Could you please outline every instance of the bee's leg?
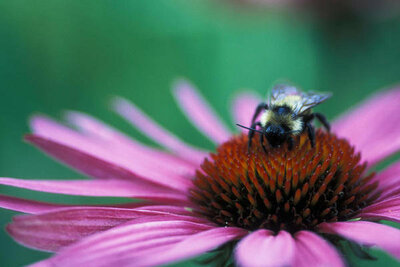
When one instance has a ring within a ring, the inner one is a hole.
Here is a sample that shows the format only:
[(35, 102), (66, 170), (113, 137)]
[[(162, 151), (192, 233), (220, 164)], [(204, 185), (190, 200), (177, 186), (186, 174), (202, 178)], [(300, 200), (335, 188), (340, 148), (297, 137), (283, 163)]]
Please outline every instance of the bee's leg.
[(315, 145), (315, 132), (314, 128), (310, 122), (309, 122), (305, 124), (307, 125), (306, 126), (309, 138), (311, 143), (311, 147), (314, 147)]
[(315, 117), (319, 120), (328, 132), (330, 131), (330, 125), (326, 118), (323, 114), (319, 113), (314, 113)]
[(306, 124), (313, 121), (315, 117), (315, 113), (311, 113), (313, 114), (310, 114), (304, 117), (304, 123)]
[[(248, 139), (248, 151), (250, 151), (252, 143), (252, 140), (254, 136), (255, 131), (253, 130), (249, 130)], [(261, 123), (259, 122), (253, 122), (250, 128), (255, 129), (256, 129), (256, 126), (261, 126)]]
[(293, 148), (294, 144), (294, 140), (292, 136), (289, 136), (287, 140), (288, 144), (288, 149), (290, 152)]
[(267, 150), (264, 144), (264, 135), (262, 134), (260, 134), (260, 143), (265, 153), (267, 153)]
[(251, 123), (254, 124), (255, 121), (261, 112), (262, 111), (264, 110), (268, 110), (268, 104), (267, 104), (263, 102), (264, 103), (260, 103), (257, 107), (253, 116), (252, 119)]

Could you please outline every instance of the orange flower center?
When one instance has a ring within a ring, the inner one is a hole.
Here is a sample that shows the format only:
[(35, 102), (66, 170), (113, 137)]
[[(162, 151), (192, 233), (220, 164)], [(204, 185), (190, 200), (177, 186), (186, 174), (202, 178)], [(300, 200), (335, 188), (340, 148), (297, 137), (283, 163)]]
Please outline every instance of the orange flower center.
[(250, 152), (247, 147), (248, 140), (247, 135), (243, 134), (234, 137), (217, 148), (217, 153), (206, 158), (197, 172), (194, 181), (195, 186), (191, 191), (191, 200), (198, 205), (202, 213), (211, 220), (222, 226), (236, 226), (251, 230), (265, 228), (277, 231), (282, 229), (292, 232), (305, 229), (312, 230), (321, 222), (344, 221), (355, 217), (360, 210), (379, 196), (376, 191), (377, 183), (369, 183), (374, 174), (364, 175), (366, 163), (360, 164), (360, 154), (354, 152), (354, 148), (344, 139), (339, 139), (334, 135), (318, 130), (316, 134), (316, 144), (313, 149), (306, 134), (296, 137), (293, 149), (289, 151), (286, 144), (277, 148), (267, 147), (267, 154), (263, 151), (259, 139), (255, 137)]

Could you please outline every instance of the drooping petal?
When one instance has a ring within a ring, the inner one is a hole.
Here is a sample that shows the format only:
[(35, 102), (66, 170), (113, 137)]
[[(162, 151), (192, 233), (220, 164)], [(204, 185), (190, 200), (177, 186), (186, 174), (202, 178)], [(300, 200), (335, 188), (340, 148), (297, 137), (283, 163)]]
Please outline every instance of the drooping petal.
[(113, 228), (106, 231), (88, 237), (72, 245), (61, 250), (58, 254), (42, 263), (45, 264), (60, 266), (113, 266), (125, 259), (130, 259), (132, 264), (136, 263), (134, 259), (139, 258), (149, 250), (156, 249), (160, 247), (177, 243), (186, 237), (213, 228), (209, 225), (176, 219), (172, 220), (162, 220), (160, 219), (152, 221), (150, 216), (148, 221), (139, 220), (139, 224), (136, 220)]
[(123, 154), (134, 159), (140, 159), (141, 164), (146, 164), (156, 166), (180, 175), (192, 175), (194, 171), (198, 166), (186, 160), (166, 152), (148, 147), (132, 139), (110, 126), (86, 114), (74, 111), (70, 111), (65, 114), (68, 121), (75, 126), (85, 135), (97, 141), (103, 145), (106, 146), (108, 151), (111, 150), (119, 154)]
[[(129, 224), (140, 224), (154, 222), (164, 223), (170, 221), (187, 222), (192, 223), (197, 227), (205, 227), (205, 229), (212, 228), (216, 227), (215, 223), (210, 222), (209, 220), (200, 216), (196, 214), (182, 214), (176, 213), (169, 211), (155, 210), (151, 210), (139, 208), (133, 210), (139, 212), (143, 214), (137, 218), (133, 221), (129, 222)], [(149, 224), (152, 225), (154, 224)]]
[(174, 262), (190, 258), (212, 250), (232, 240), (237, 239), (247, 234), (249, 232), (243, 229), (231, 227), (220, 227), (208, 230), (192, 235), (173, 245), (169, 248), (167, 248), (162, 252), (157, 253), (157, 258), (150, 254), (138, 256), (135, 260), (136, 263), (141, 266), (156, 266)]
[[(82, 142), (80, 143), (72, 141), (67, 145), (41, 136), (33, 135), (27, 135), (25, 139), (47, 153), (64, 163), (69, 165), (87, 175), (98, 178), (105, 179), (118, 179), (130, 181), (137, 183), (147, 182), (149, 186), (160, 184), (185, 192), (190, 185), (191, 181), (182, 177), (176, 177), (169, 175), (163, 175), (154, 169), (144, 167), (139, 164), (135, 164), (134, 160), (124, 159), (118, 156), (93, 146), (89, 148), (90, 142)], [(134, 172), (139, 170), (140, 174)], [(62, 137), (59, 134), (58, 138)]]
[(156, 205), (152, 204), (154, 205), (147, 205), (141, 206), (136, 208), (136, 210), (141, 211), (150, 211), (157, 212), (170, 213), (178, 215), (194, 216), (198, 213), (194, 213), (193, 208), (190, 208), (186, 206), (182, 206), (164, 205)]
[[(244, 92), (239, 94), (234, 98), (234, 100), (232, 106), (232, 113), (234, 117), (234, 122), (245, 126), (250, 126), (251, 120), (256, 108), (261, 102), (261, 97), (258, 95), (251, 92)], [(242, 130), (246, 131), (248, 130), (244, 130), (242, 127)]]
[(335, 248), (328, 242), (319, 236), (312, 232), (308, 231), (300, 231), (295, 234), (296, 245), (295, 252), (295, 258), (292, 266), (307, 267), (315, 267), (319, 266), (334, 267), (344, 267), (345, 264), (341, 256)]
[(67, 205), (57, 204), (51, 203), (41, 202), (13, 197), (0, 194), (0, 207), (2, 208), (20, 212), (34, 214), (52, 210), (67, 207)]
[[(369, 145), (365, 145), (360, 149), (362, 152), (362, 157), (368, 161), (369, 167), (381, 161), (400, 150), (400, 130), (388, 130), (388, 132), (378, 133), (384, 136), (384, 138), (377, 140)], [(400, 118), (398, 123), (397, 121), (396, 124), (400, 123)], [(379, 131), (379, 129), (376, 130)]]
[[(344, 114), (336, 120), (333, 127), (337, 132), (345, 135), (349, 135), (353, 134), (360, 142), (364, 143), (370, 141), (372, 136), (378, 133), (373, 131), (378, 124), (386, 124), (387, 120), (375, 120), (375, 119), (384, 117), (391, 120), (396, 120), (397, 116), (388, 117), (383, 115), (391, 114), (391, 112), (395, 111), (397, 107), (396, 105), (400, 96), (400, 90), (396, 88), (384, 92), (380, 92), (370, 97), (351, 110), (351, 111)], [(395, 127), (395, 125), (386, 125), (388, 126)]]
[[(33, 132), (39, 136), (55, 142), (75, 149), (103, 160), (125, 168), (144, 177), (154, 180), (163, 180), (175, 178), (177, 184), (180, 179), (182, 183), (189, 181), (173, 173), (167, 171), (158, 163), (162, 158), (151, 158), (151, 160), (146, 160), (142, 155), (121, 153), (121, 150), (110, 149), (110, 146), (104, 146), (104, 143), (96, 142), (93, 138), (86, 136), (71, 129), (49, 118), (42, 116), (35, 116), (30, 121)], [(129, 148), (129, 144), (123, 143), (122, 146)]]
[(400, 162), (396, 162), (383, 171), (380, 172), (374, 176), (370, 183), (376, 182), (377, 181), (378, 182), (378, 186), (377, 190), (381, 191), (380, 197), (379, 195), (378, 201), (384, 200), (393, 196), (399, 195), (400, 191)]
[(131, 209), (109, 208), (103, 207), (94, 208), (84, 207), (76, 207), (74, 208), (65, 208), (54, 211), (43, 213), (36, 215), (26, 215), (13, 217), (14, 221), (7, 226), (8, 233), (18, 242), (28, 247), (40, 250), (51, 251), (56, 251), (60, 248), (71, 244), (87, 236), (97, 232), (103, 231), (126, 222), (144, 214)]
[(388, 188), (384, 191), (381, 194), (377, 201), (379, 201), (389, 199), (400, 195), (400, 185), (395, 185), (393, 186)]
[(372, 165), (376, 163), (400, 149), (400, 115), (398, 102), (400, 102), (400, 89), (396, 88), (392, 90), (377, 94), (366, 101), (347, 114), (338, 119), (333, 125), (332, 129), (338, 136), (347, 138), (356, 148), (362, 152), (362, 157)]
[(295, 252), (295, 245), (294, 240), (288, 232), (284, 231), (280, 231), (275, 237), (272, 231), (261, 229), (263, 230), (258, 230), (250, 234), (240, 241), (237, 246), (235, 256), (236, 260), (240, 266), (255, 266), (253, 267), (262, 266), (291, 266)]
[(202, 219), (187, 213), (185, 215), (172, 213), (170, 208), (165, 211), (153, 210), (110, 207), (75, 207), (63, 208), (35, 215), (26, 215), (14, 217), (14, 222), (7, 227), (8, 232), (19, 242), (29, 247), (42, 250), (55, 251), (62, 247), (72, 244), (74, 242), (94, 233), (103, 231), (113, 227), (135, 219), (135, 223), (155, 221), (182, 220), (196, 222), (207, 222)]
[(364, 221), (353, 221), (351, 222), (346, 222), (324, 223), (320, 225), (320, 231), (325, 233), (336, 234), (361, 244), (369, 246), (376, 246), (386, 251), (394, 256), (398, 259), (400, 259), (400, 230), (392, 227), (377, 223), (370, 222)]
[[(79, 206), (42, 202), (26, 199), (8, 196), (0, 194), (0, 207), (6, 209), (29, 214), (37, 214), (45, 212), (48, 212), (64, 208), (73, 207), (99, 207), (95, 205), (85, 205)], [(102, 206), (109, 207), (123, 208), (136, 209), (140, 209), (152, 211), (166, 212), (170, 211), (170, 212), (182, 215), (187, 215), (192, 213), (188, 207), (170, 206), (158, 205), (154, 205), (154, 203), (146, 202), (133, 202), (129, 203), (106, 205)], [(150, 206), (155, 208), (149, 208)]]
[(152, 120), (137, 107), (128, 101), (124, 99), (120, 98), (116, 98), (113, 102), (113, 106), (116, 111), (123, 117), (138, 129), (158, 143), (173, 152), (180, 156), (197, 164), (201, 163), (207, 155), (207, 153), (195, 148), (194, 148), (180, 140), (180, 139), (157, 124)]
[(398, 222), (400, 223), (400, 196), (396, 196), (396, 197), (386, 199), (382, 201), (377, 202), (371, 205), (364, 208), (358, 216), (364, 219), (371, 220), (386, 220)]
[(184, 80), (179, 80), (174, 86), (173, 94), (184, 114), (188, 117), (189, 121), (193, 123), (199, 130), (216, 143), (221, 143), (226, 141), (230, 138), (231, 134), (227, 127), (208, 104), (207, 102), (193, 86)]
[(153, 187), (149, 186), (145, 183), (141, 184), (135, 184), (127, 181), (109, 180), (28, 180), (9, 178), (0, 178), (0, 184), (37, 191), (52, 193), (72, 195), (116, 197), (128, 197), (146, 199), (157, 201), (187, 202), (186, 196), (166, 189)]

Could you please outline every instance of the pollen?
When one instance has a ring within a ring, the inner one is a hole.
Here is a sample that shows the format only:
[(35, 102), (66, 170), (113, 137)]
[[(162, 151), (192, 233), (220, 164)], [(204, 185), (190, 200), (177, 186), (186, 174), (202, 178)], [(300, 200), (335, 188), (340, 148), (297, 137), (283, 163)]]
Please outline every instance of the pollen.
[(276, 148), (269, 147), (266, 142), (267, 152), (263, 150), (259, 138), (255, 137), (250, 151), (247, 146), (248, 140), (247, 135), (243, 134), (234, 137), (217, 148), (217, 152), (206, 158), (196, 173), (194, 180), (194, 186), (190, 191), (192, 201), (197, 204), (202, 214), (221, 226), (234, 226), (252, 230), (263, 228), (275, 231), (284, 230), (291, 232), (302, 230), (313, 230), (319, 223), (328, 222), (345, 221), (355, 217), (360, 210), (378, 197), (379, 193), (376, 189), (378, 184), (371, 181), (375, 173), (365, 174), (366, 163), (360, 163), (361, 157), (350, 144), (347, 140), (339, 138), (332, 134), (320, 130), (316, 131), (316, 144), (312, 148), (306, 133), (296, 137), (293, 149), (289, 150), (286, 144)]

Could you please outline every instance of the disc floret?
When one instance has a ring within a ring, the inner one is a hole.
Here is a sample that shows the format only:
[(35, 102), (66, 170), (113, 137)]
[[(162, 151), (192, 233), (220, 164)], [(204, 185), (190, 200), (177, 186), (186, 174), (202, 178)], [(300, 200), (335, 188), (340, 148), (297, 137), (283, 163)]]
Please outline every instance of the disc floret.
[(220, 225), (241, 227), (250, 230), (263, 228), (276, 231), (283, 230), (294, 232), (301, 230), (313, 230), (319, 223), (326, 222), (345, 221), (354, 217), (364, 207), (378, 197), (377, 184), (370, 182), (375, 173), (365, 175), (366, 163), (360, 163), (361, 157), (345, 139), (340, 139), (334, 135), (319, 130), (316, 134), (316, 144), (312, 148), (305, 134), (296, 137), (294, 149), (288, 150), (287, 143), (277, 148), (269, 147), (266, 153), (257, 137), (250, 151), (247, 147), (248, 137), (243, 134), (235, 137), (217, 148), (217, 152), (205, 160), (197, 172), (194, 181), (195, 186), (191, 191), (191, 200), (198, 204), (203, 215)]

